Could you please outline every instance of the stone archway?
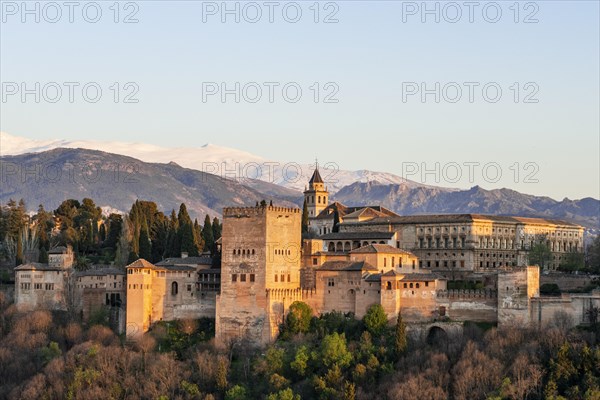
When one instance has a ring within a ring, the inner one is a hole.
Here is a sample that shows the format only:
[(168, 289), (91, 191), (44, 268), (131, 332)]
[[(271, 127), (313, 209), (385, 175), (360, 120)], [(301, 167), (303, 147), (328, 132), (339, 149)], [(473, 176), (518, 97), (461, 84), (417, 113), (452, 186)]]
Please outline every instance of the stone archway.
[(427, 344), (437, 346), (446, 346), (448, 343), (448, 334), (445, 329), (437, 325), (433, 325), (428, 329), (426, 340)]

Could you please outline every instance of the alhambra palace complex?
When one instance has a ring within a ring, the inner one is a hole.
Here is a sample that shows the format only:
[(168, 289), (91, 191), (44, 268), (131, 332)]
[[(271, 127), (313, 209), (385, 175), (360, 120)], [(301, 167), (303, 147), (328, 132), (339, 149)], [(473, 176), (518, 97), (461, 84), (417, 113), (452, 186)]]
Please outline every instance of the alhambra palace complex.
[[(64, 309), (72, 307), (86, 318), (97, 307), (107, 307), (116, 314), (117, 328), (135, 338), (150, 329), (155, 322), (189, 318), (211, 317), (216, 319), (216, 344), (226, 346), (243, 342), (261, 346), (275, 340), (290, 305), (296, 300), (309, 304), (315, 314), (338, 311), (362, 318), (372, 304), (381, 304), (391, 322), (400, 312), (411, 329), (455, 326), (464, 321), (483, 321), (501, 324), (544, 324), (550, 322), (557, 311), (566, 311), (578, 323), (585, 322), (587, 309), (600, 306), (600, 292), (551, 298), (539, 297), (540, 268), (527, 263), (528, 250), (538, 235), (546, 235), (553, 257), (549, 267), (556, 268), (562, 256), (571, 251), (583, 251), (583, 227), (561, 221), (543, 219), (465, 214), (400, 216), (380, 206), (347, 207), (339, 203), (330, 203), (328, 192), (317, 168), (304, 193), (312, 239), (301, 239), (302, 209), (273, 206), (224, 208), (221, 247), (221, 268), (214, 268), (209, 256), (166, 259), (155, 265), (141, 259), (126, 267), (126, 272), (110, 267), (70, 273), (74, 258), (70, 249), (60, 248), (52, 252), (49, 264), (30, 263), (16, 267), (15, 300), (19, 307)], [(457, 279), (481, 282), (481, 290), (448, 290), (447, 282)]]

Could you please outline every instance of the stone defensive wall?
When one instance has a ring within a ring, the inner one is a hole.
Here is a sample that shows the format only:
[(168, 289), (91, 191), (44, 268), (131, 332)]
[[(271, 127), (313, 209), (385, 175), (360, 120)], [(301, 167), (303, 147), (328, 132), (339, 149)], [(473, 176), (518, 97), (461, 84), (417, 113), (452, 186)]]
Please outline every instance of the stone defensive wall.
[(498, 318), (497, 316), (498, 304), (498, 294), (496, 290), (484, 289), (478, 289), (476, 290), (441, 290), (437, 291), (436, 302), (438, 309), (438, 315), (441, 316), (445, 315), (454, 321), (475, 321), (496, 322)]
[(233, 218), (254, 217), (261, 216), (268, 212), (294, 213), (301, 214), (301, 209), (292, 207), (288, 207), (268, 206), (264, 207), (258, 206), (259, 207), (253, 206), (255, 207), (228, 207), (223, 209), (223, 218)]
[(497, 300), (498, 294), (496, 290), (490, 289), (476, 289), (470, 290), (464, 289), (450, 289), (448, 290), (438, 290), (436, 293), (437, 298), (442, 299), (492, 299)]

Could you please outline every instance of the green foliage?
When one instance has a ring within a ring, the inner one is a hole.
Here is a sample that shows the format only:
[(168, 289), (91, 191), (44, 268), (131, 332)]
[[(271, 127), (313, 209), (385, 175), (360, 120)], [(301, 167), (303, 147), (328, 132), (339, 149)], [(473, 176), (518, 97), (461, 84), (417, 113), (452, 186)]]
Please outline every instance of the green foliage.
[(335, 332), (324, 337), (321, 343), (320, 350), (321, 361), (326, 367), (330, 367), (336, 365), (343, 368), (349, 366), (352, 360), (352, 355), (348, 350), (345, 335)]
[(147, 260), (152, 260), (152, 248), (148, 230), (147, 224), (144, 220), (141, 227), (139, 239), (139, 252), (138, 254), (140, 258)]
[(395, 350), (398, 355), (402, 354), (406, 351), (407, 347), (406, 326), (402, 319), (401, 313), (398, 313), (397, 321), (395, 331)]
[(284, 327), (284, 331), (294, 334), (301, 333), (306, 333), (309, 331), (310, 325), (312, 318), (312, 311), (311, 307), (307, 304), (300, 301), (296, 301), (291, 304), (286, 318), (286, 322)]
[(386, 327), (388, 322), (387, 317), (383, 308), (380, 304), (373, 304), (368, 310), (363, 319), (365, 326), (370, 333), (374, 335), (381, 335), (384, 331)]
[(41, 354), (42, 362), (45, 364), (49, 363), (51, 360), (62, 355), (62, 352), (57, 342), (51, 341), (48, 346), (41, 349)]
[(558, 269), (562, 271), (569, 272), (577, 271), (585, 269), (585, 263), (584, 254), (579, 252), (570, 252), (563, 255)]
[(105, 326), (109, 326), (109, 313), (106, 307), (100, 306), (94, 309), (90, 314), (88, 320), (88, 326), (101, 325)]
[(586, 250), (585, 260), (586, 268), (589, 271), (596, 274), (600, 273), (600, 235), (597, 235), (594, 239), (588, 246)]
[(303, 235), (304, 235), (308, 234), (309, 230), (309, 219), (307, 205), (306, 199), (305, 198), (303, 205), (302, 217), (301, 222), (301, 231)]
[(304, 346), (300, 346), (296, 352), (294, 359), (290, 364), (290, 367), (298, 376), (303, 377), (306, 375), (310, 358), (310, 354), (307, 346), (303, 345)]
[(533, 245), (529, 250), (528, 255), (528, 260), (530, 265), (537, 265), (544, 269), (548, 264), (552, 258), (552, 253), (548, 245), (546, 240), (546, 236), (543, 235), (536, 239)]
[(541, 285), (539, 290), (541, 295), (550, 295), (552, 296), (561, 294), (561, 291), (557, 284), (553, 283), (546, 283)]
[(243, 400), (248, 399), (246, 387), (239, 385), (235, 385), (225, 393), (225, 400)]
[(268, 400), (299, 400), (301, 399), (300, 395), (296, 394), (294, 394), (293, 390), (291, 388), (287, 388), (276, 393), (269, 394), (266, 398)]
[(202, 237), (204, 241), (204, 251), (211, 251), (211, 255), (215, 250), (215, 239), (211, 221), (210, 216), (206, 215), (202, 232)]

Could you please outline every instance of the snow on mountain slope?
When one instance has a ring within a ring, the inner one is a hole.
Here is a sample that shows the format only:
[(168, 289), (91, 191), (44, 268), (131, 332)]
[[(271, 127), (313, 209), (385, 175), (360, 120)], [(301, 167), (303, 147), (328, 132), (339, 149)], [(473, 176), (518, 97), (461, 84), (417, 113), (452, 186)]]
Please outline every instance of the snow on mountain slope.
[[(164, 163), (174, 162), (183, 167), (206, 172), (225, 177), (237, 179), (243, 183), (245, 178), (258, 179), (300, 191), (304, 189), (314, 170), (315, 165), (272, 161), (240, 150), (209, 144), (199, 147), (165, 147), (142, 143), (115, 142), (83, 140), (35, 140), (11, 135), (5, 132), (0, 132), (0, 156), (40, 152), (58, 148), (78, 148), (96, 150), (133, 157), (145, 162)], [(378, 182), (382, 184), (398, 184), (410, 188), (427, 186), (393, 174), (364, 170), (354, 171), (340, 170), (334, 165), (321, 165), (321, 172), (330, 192), (335, 193), (342, 188), (357, 182)]]

